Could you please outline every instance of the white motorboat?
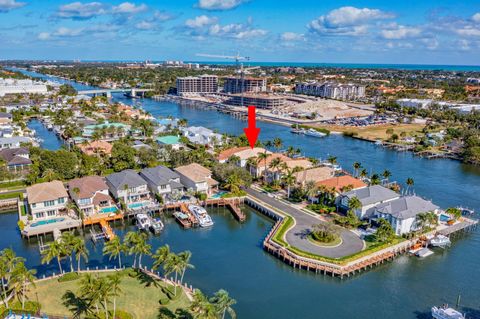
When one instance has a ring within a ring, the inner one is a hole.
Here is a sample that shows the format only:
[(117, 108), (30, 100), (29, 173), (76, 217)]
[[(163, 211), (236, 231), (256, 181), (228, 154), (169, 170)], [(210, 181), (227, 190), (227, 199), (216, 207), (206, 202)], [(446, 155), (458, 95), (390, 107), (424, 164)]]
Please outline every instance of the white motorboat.
[(137, 226), (140, 230), (148, 230), (151, 226), (152, 225), (151, 220), (149, 216), (145, 214), (138, 214), (134, 217), (136, 218)]
[(430, 245), (434, 247), (445, 247), (450, 245), (451, 243), (450, 239), (446, 236), (439, 234), (429, 240)]
[(432, 307), (431, 310), (432, 317), (435, 319), (466, 319), (466, 318), (463, 314), (456, 310), (452, 308), (449, 308), (448, 305), (445, 305), (441, 307)]
[(319, 137), (325, 137), (326, 135), (327, 134), (318, 131), (312, 128), (311, 128), (307, 130), (304, 130), (304, 134), (308, 136)]
[(200, 227), (208, 227), (213, 225), (213, 222), (211, 218), (208, 214), (206, 210), (202, 207), (195, 205), (189, 205), (188, 208), (194, 215), (198, 220)]
[(154, 218), (151, 223), (150, 229), (154, 234), (158, 234), (163, 230), (164, 226), (164, 225), (160, 218)]

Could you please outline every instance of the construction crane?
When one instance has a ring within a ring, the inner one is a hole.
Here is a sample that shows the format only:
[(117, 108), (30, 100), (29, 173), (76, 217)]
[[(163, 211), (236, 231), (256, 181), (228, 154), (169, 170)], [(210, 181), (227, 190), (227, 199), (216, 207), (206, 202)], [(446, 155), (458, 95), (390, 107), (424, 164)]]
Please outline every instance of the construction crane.
[[(196, 56), (203, 57), (212, 58), (216, 58), (234, 60), (237, 68), (238, 68), (237, 73), (241, 74), (240, 75), (240, 79), (241, 85), (240, 89), (241, 93), (241, 102), (240, 104), (242, 108), (244, 105), (244, 92), (245, 88), (244, 81), (245, 71), (255, 69), (260, 67), (255, 67), (244, 69), (244, 66), (242, 61), (249, 61), (251, 57), (247, 57), (241, 56), (238, 53), (234, 56), (221, 55), (207, 54), (196, 54)], [(239, 87), (238, 78), (236, 78), (236, 84), (237, 90)]]

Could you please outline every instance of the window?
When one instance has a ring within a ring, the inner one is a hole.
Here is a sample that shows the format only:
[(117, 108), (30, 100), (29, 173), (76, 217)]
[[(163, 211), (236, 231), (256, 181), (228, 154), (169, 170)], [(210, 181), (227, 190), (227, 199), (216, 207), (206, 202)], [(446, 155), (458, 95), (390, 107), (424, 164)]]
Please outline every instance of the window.
[(34, 214), (35, 216), (35, 218), (40, 218), (44, 217), (44, 213), (42, 212), (38, 212)]
[(165, 190), (167, 187), (167, 185), (160, 185), (160, 189)]
[(48, 211), (47, 212), (47, 216), (52, 217), (50, 216), (55, 216), (56, 215), (56, 211), (54, 210), (50, 210)]
[(59, 204), (63, 204), (65, 202), (65, 198), (59, 198), (58, 201)]
[(37, 207), (36, 206), (36, 203), (32, 203), (31, 206), (33, 208)]
[(55, 204), (55, 201), (53, 200), (49, 200), (51, 201), (45, 201), (44, 204), (45, 207), (52, 206), (56, 205)]

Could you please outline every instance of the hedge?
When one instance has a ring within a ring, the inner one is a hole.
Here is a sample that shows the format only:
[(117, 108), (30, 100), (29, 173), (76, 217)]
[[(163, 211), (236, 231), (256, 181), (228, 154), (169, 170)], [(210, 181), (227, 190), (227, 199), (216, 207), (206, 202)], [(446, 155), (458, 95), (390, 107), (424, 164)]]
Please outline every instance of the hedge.
[(21, 191), (17, 192), (14, 192), (10, 193), (0, 194), (0, 200), (4, 199), (19, 198), (21, 200), (23, 200), (23, 192), (19, 192)]
[(16, 301), (12, 303), (11, 303), (9, 308), (3, 307), (5, 306), (0, 306), (0, 317), (2, 318), (7, 317), (10, 311), (15, 314), (31, 314), (31, 315), (39, 313), (41, 309), (41, 307), (40, 303), (32, 301), (25, 301), (25, 305), (24, 309), (22, 309), (22, 305), (20, 301)]

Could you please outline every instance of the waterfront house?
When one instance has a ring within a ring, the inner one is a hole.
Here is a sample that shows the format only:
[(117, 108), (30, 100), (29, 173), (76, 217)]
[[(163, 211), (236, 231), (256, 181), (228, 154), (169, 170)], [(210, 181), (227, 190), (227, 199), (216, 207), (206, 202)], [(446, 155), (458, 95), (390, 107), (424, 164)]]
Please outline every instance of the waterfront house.
[(0, 112), (0, 125), (8, 125), (12, 123), (12, 114), (10, 113)]
[(157, 194), (164, 196), (169, 194), (173, 191), (181, 192), (184, 188), (180, 181), (180, 175), (166, 167), (161, 165), (156, 167), (143, 169), (140, 173), (140, 175), (148, 184), (149, 188), (152, 193)]
[[(271, 153), (266, 159), (258, 161), (254, 166), (250, 168), (250, 172), (254, 177), (259, 177), (263, 175), (266, 167), (266, 171), (267, 179), (269, 181), (277, 180), (281, 179), (285, 171), (281, 168), (284, 164), (290, 170), (298, 169), (300, 170), (304, 170), (312, 168), (313, 164), (307, 159), (303, 158), (291, 158), (280, 153)], [(271, 164), (274, 160), (279, 162), (281, 164), (277, 167), (271, 167)]]
[(152, 199), (148, 188), (148, 184), (136, 171), (129, 169), (120, 172), (111, 174), (106, 177), (106, 182), (109, 188), (110, 192), (117, 201), (122, 201), (129, 208), (136, 208), (146, 206), (152, 202)]
[(218, 154), (217, 159), (220, 163), (225, 163), (229, 161), (232, 157), (236, 157), (240, 160), (234, 164), (241, 167), (246, 167), (248, 159), (252, 158), (256, 158), (260, 153), (264, 153), (271, 154), (271, 152), (259, 147), (254, 147), (253, 149), (247, 146), (248, 147), (238, 147), (232, 148), (222, 151)]
[(217, 189), (219, 183), (211, 177), (212, 173), (210, 170), (196, 163), (193, 163), (188, 165), (178, 167), (174, 170), (180, 175), (180, 182), (184, 185), (186, 189), (192, 189), (197, 192), (211, 194), (214, 189)]
[(139, 140), (138, 140), (133, 141), (132, 149), (133, 147), (136, 151), (140, 151), (142, 149), (152, 149), (152, 147), (150, 145), (146, 144), (143, 142)]
[(316, 184), (317, 187), (323, 187), (327, 189), (334, 189), (337, 196), (342, 193), (347, 189), (354, 190), (361, 188), (367, 187), (367, 185), (362, 181), (349, 175), (342, 175), (319, 181)]
[(295, 175), (296, 183), (300, 185), (305, 186), (306, 182), (311, 181), (316, 182), (326, 180), (332, 178), (335, 174), (335, 169), (334, 169), (330, 167), (322, 166), (324, 167), (317, 167), (303, 170), (294, 174)]
[(81, 178), (75, 179), (68, 183), (68, 189), (70, 196), (76, 204), (81, 212), (87, 217), (100, 213), (111, 213), (117, 211), (114, 201), (109, 194), (109, 189), (104, 179), (99, 176), (89, 176)]
[(419, 224), (416, 217), (420, 214), (431, 212), (438, 214), (439, 207), (435, 205), (431, 202), (423, 199), (417, 196), (407, 196), (379, 204), (374, 209), (371, 219), (375, 219), (382, 218), (388, 221), (392, 226), (397, 236), (399, 235), (405, 234), (419, 229)]
[(170, 146), (175, 150), (179, 150), (181, 148), (182, 144), (180, 141), (180, 138), (177, 136), (172, 135), (168, 135), (166, 136), (161, 136), (156, 139), (156, 141), (161, 147), (169, 145)]
[(99, 156), (100, 155), (104, 156), (107, 155), (111, 155), (112, 148), (112, 144), (108, 142), (104, 141), (95, 141), (87, 142), (85, 141), (80, 144), (77, 145), (80, 150), (85, 154), (90, 156), (95, 155)]
[(355, 214), (361, 219), (365, 218), (367, 214), (371, 213), (375, 206), (387, 202), (400, 198), (399, 194), (385, 187), (378, 185), (373, 185), (367, 187), (356, 189), (342, 194), (338, 197), (336, 202), (338, 209), (344, 211), (348, 211), (349, 208), (348, 203), (351, 198), (357, 197), (361, 203), (362, 207), (355, 211)]
[(194, 144), (207, 145), (221, 145), (222, 141), (222, 135), (214, 132), (210, 129), (204, 127), (200, 127), (190, 126), (192, 127), (182, 128), (183, 134), (190, 142)]
[(92, 125), (88, 125), (83, 128), (82, 136), (87, 139), (92, 139), (97, 131), (101, 140), (109, 141), (113, 141), (126, 136), (130, 133), (130, 126), (122, 123), (111, 122), (105, 121), (107, 122)]
[(11, 148), (20, 148), (22, 143), (31, 143), (32, 141), (30, 138), (21, 136), (14, 136), (12, 137), (4, 137), (0, 138), (0, 150)]
[(61, 181), (53, 181), (51, 182), (41, 183), (30, 186), (26, 188), (28, 206), (30, 215), (32, 216), (33, 220), (45, 219), (57, 216), (61, 214), (66, 214), (67, 210), (66, 206), (68, 201), (68, 195), (66, 189)]
[(5, 162), (7, 169), (11, 172), (19, 172), (26, 171), (31, 166), (32, 162), (29, 157), (29, 149), (24, 147), (19, 148), (15, 148), (7, 149), (0, 150), (0, 156)]

